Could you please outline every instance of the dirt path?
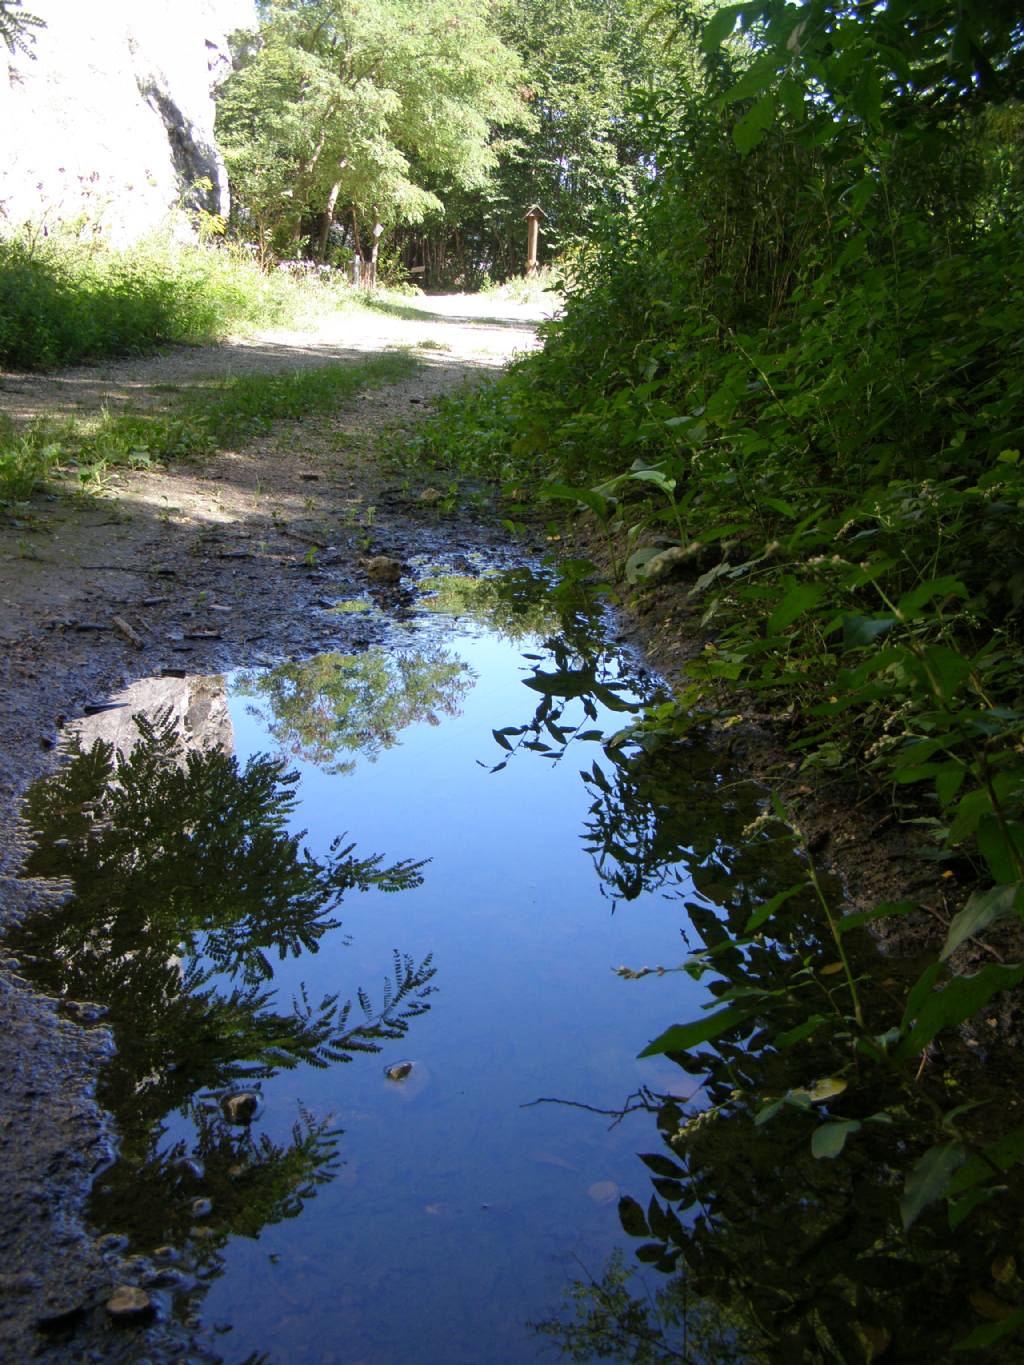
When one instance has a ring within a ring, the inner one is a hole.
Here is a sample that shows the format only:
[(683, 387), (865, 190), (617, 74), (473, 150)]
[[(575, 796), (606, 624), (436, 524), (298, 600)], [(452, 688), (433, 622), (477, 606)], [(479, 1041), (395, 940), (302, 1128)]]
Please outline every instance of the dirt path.
[[(15, 878), (22, 857), (16, 810), (28, 783), (53, 765), (65, 724), (135, 679), (216, 672), (281, 656), (368, 644), (375, 627), (369, 619), (328, 612), (334, 601), (368, 593), (394, 603), (403, 587), (374, 579), (372, 557), (466, 551), (494, 533), (378, 460), (380, 436), (416, 422), (431, 399), (532, 346), (544, 309), (451, 295), (380, 306), (380, 311), (343, 314), (321, 333), (270, 333), (212, 348), (177, 348), (151, 358), (77, 369), (52, 376), (0, 375), (0, 409), (19, 419), (96, 411), (103, 406), (162, 407), (169, 388), (240, 372), (292, 370), (405, 346), (423, 361), (411, 380), (361, 394), (345, 412), (283, 425), (245, 448), (158, 471), (116, 474), (91, 498), (40, 495), (25, 514), (0, 520), (0, 671), (4, 684), (0, 723), (0, 819), (7, 834), (0, 859), (0, 925), (21, 917), (47, 892)], [(103, 1119), (92, 1099), (93, 1080), (110, 1043), (102, 1027), (84, 1027), (74, 1011), (35, 994), (0, 948), (0, 1088), (4, 1096), (0, 1134), (0, 1357), (118, 1361), (181, 1358), (181, 1342), (161, 1325), (127, 1328), (113, 1324), (102, 1305), (125, 1275), (117, 1246), (90, 1241), (79, 1222), (85, 1190), (111, 1153)], [(215, 1359), (193, 1342), (188, 1359)]]

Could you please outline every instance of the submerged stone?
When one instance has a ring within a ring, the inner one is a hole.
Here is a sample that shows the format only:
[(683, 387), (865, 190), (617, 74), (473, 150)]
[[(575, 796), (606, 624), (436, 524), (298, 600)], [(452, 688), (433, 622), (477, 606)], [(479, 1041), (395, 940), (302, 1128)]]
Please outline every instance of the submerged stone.
[(114, 1320), (127, 1322), (139, 1320), (152, 1315), (154, 1311), (152, 1300), (146, 1291), (136, 1286), (123, 1285), (116, 1288), (105, 1304), (107, 1311)]
[(221, 1101), (220, 1107), (228, 1122), (240, 1126), (245, 1126), (251, 1123), (258, 1111), (260, 1103), (260, 1096), (254, 1092), (247, 1091), (225, 1096)]

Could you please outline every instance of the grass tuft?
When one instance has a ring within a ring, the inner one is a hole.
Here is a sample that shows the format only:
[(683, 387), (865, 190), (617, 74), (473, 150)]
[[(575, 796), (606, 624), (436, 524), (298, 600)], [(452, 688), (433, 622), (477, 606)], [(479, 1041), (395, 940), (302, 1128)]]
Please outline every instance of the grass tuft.
[(0, 240), (0, 367), (27, 370), (47, 369), (105, 357), (149, 351), (166, 343), (201, 344), (262, 328), (284, 327), (309, 328), (328, 315), (364, 307), (369, 300), (336, 273), (300, 273), (278, 269), (264, 273), (250, 257), (229, 246), (186, 243), (159, 236), (118, 252), (67, 233), (46, 236), (27, 228)]
[(362, 391), (405, 379), (417, 370), (417, 360), (407, 353), (389, 353), (363, 361), (339, 363), (285, 373), (240, 376), (193, 387), (169, 412), (104, 411), (92, 418), (41, 419), (19, 432), (8, 420), (0, 428), (0, 503), (26, 499), (56, 465), (75, 466), (81, 482), (87, 482), (112, 466), (142, 468), (170, 460), (208, 454), (240, 444), (268, 430), (274, 422), (336, 411)]

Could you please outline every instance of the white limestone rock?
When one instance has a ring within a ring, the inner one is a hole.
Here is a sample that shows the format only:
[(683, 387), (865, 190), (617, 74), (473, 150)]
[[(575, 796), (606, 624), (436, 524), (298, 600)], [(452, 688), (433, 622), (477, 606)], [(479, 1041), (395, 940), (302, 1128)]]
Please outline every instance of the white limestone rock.
[[(185, 201), (224, 214), (228, 206), (226, 173), (214, 137), (214, 89), (230, 70), (227, 34), (256, 24), (254, 0), (105, 0), (100, 4), (83, 4), (81, 0), (33, 0), (27, 8), (47, 25), (34, 31), (33, 59), (20, 52), (10, 55), (0, 46), (0, 232), (28, 223), (48, 226), (88, 219), (112, 245), (123, 245), (165, 226)], [(212, 192), (189, 194), (196, 180), (210, 180)]]

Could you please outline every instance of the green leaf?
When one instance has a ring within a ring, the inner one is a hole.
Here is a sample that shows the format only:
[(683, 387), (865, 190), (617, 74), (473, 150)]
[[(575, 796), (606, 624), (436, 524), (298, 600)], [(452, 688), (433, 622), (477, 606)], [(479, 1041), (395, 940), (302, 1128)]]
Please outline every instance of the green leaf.
[(878, 128), (881, 124), (882, 90), (880, 76), (874, 65), (869, 63), (865, 66), (856, 92), (852, 101), (854, 109), (871, 127)]
[(612, 502), (593, 489), (574, 487), (559, 483), (546, 483), (539, 488), (538, 495), (543, 500), (564, 500), (578, 503), (590, 509), (603, 521), (607, 519)]
[(990, 963), (975, 974), (953, 978), (941, 991), (932, 991), (917, 1010), (916, 1021), (896, 1053), (897, 1060), (906, 1061), (915, 1056), (943, 1029), (956, 1027), (972, 1016), (997, 994), (1018, 984), (1024, 977), (1024, 966), (1005, 966)]
[(975, 1328), (968, 1336), (953, 1346), (954, 1351), (969, 1351), (985, 1349), (1024, 1326), (1024, 1308), (1020, 1308), (1001, 1321), (982, 1324)]
[(920, 584), (917, 588), (900, 598), (897, 609), (901, 618), (905, 621), (910, 621), (920, 614), (922, 608), (938, 597), (956, 596), (965, 599), (968, 594), (962, 582), (955, 578), (947, 576)]
[(986, 813), (980, 819), (977, 834), (978, 847), (987, 864), (994, 881), (1002, 884), (1020, 881), (1024, 862), (1024, 825), (1017, 822), (1000, 822), (994, 813)]
[(995, 922), (1012, 916), (1018, 904), (1024, 884), (1017, 882), (993, 887), (983, 892), (974, 892), (964, 907), (951, 921), (941, 955), (941, 960), (945, 961), (965, 940), (976, 935)]
[(814, 1157), (820, 1159), (833, 1159), (842, 1153), (847, 1137), (859, 1130), (862, 1124), (856, 1120), (838, 1120), (820, 1125), (813, 1133), (811, 1141), (811, 1150)]
[(711, 53), (723, 43), (733, 32), (737, 19), (745, 8), (750, 9), (749, 3), (745, 6), (741, 4), (733, 4), (717, 11), (705, 27), (701, 39), (701, 47), (704, 52)]
[(948, 1193), (952, 1197), (981, 1183), (993, 1181), (993, 1171), (1005, 1172), (1024, 1161), (1024, 1126), (1010, 1131), (984, 1149), (984, 1156), (971, 1156), (951, 1184)]
[(657, 546), (646, 546), (637, 550), (627, 559), (624, 572), (628, 583), (636, 583), (641, 575), (641, 572), (648, 562), (664, 552)]
[(744, 928), (744, 935), (750, 935), (757, 931), (783, 904), (805, 888), (808, 883), (802, 882), (776, 894), (751, 914)]
[(772, 612), (767, 624), (767, 634), (775, 635), (781, 632), (801, 615), (819, 602), (826, 592), (825, 585), (812, 583), (801, 584), (789, 579), (786, 585), (788, 589), (785, 596)]
[(780, 65), (780, 58), (774, 53), (768, 53), (752, 64), (724, 97), (726, 103), (734, 103), (760, 93), (775, 77)]
[(768, 496), (764, 496), (760, 501), (766, 506), (770, 507), (791, 520), (796, 520), (799, 514), (796, 508), (790, 503), (780, 498)]
[(826, 1017), (816, 1013), (791, 1029), (777, 1036), (772, 1040), (773, 1046), (781, 1050), (785, 1050), (813, 1034), (821, 1024), (826, 1022)]
[(660, 470), (653, 468), (644, 468), (630, 472), (629, 479), (634, 481), (651, 483), (670, 496), (675, 492), (677, 484), (675, 479), (669, 477)]
[(935, 777), (936, 793), (941, 807), (944, 809), (950, 805), (963, 783), (967, 771), (965, 765), (961, 762), (951, 761), (943, 765)]
[(957, 805), (957, 811), (947, 837), (948, 843), (952, 845), (958, 844), (975, 832), (983, 814), (992, 810), (992, 800), (986, 789), (976, 789), (966, 794)]
[(925, 969), (909, 992), (899, 1030), (902, 1035), (909, 1030), (928, 996), (934, 989), (935, 983), (943, 970), (942, 963), (934, 963)]
[(673, 1026), (660, 1035), (638, 1054), (640, 1058), (667, 1053), (687, 1051), (700, 1044), (711, 1040), (746, 1020), (751, 1013), (749, 1009), (731, 1006), (684, 1025)]
[(839, 933), (843, 934), (860, 927), (876, 919), (903, 915), (918, 909), (915, 902), (883, 902), (867, 911), (850, 913), (839, 919), (836, 926)]
[(944, 705), (949, 704), (960, 685), (971, 675), (973, 664), (961, 654), (944, 646), (932, 645), (924, 651), (923, 660), (928, 682)]
[(948, 1205), (948, 1224), (951, 1231), (955, 1230), (960, 1224), (977, 1206), (990, 1200), (998, 1191), (994, 1188), (973, 1189), (958, 1199), (950, 1199)]
[(769, 92), (761, 97), (752, 107), (733, 127), (732, 132), (733, 140), (737, 148), (742, 154), (746, 154), (761, 142), (774, 121), (777, 107), (777, 98), (774, 92)]
[(875, 640), (890, 629), (896, 622), (896, 618), (892, 615), (870, 618), (854, 614), (847, 614), (842, 617), (845, 650), (871, 645)]
[[(769, 1121), (785, 1107), (793, 1103), (788, 1094), (762, 1106), (755, 1116), (754, 1125), (761, 1126)], [(799, 1106), (805, 1109), (809, 1107), (806, 1102)]]
[(924, 1154), (908, 1174), (900, 1204), (902, 1223), (905, 1231), (911, 1227), (925, 1207), (943, 1196), (952, 1176), (963, 1163), (966, 1157), (966, 1150), (960, 1142), (934, 1146)]

